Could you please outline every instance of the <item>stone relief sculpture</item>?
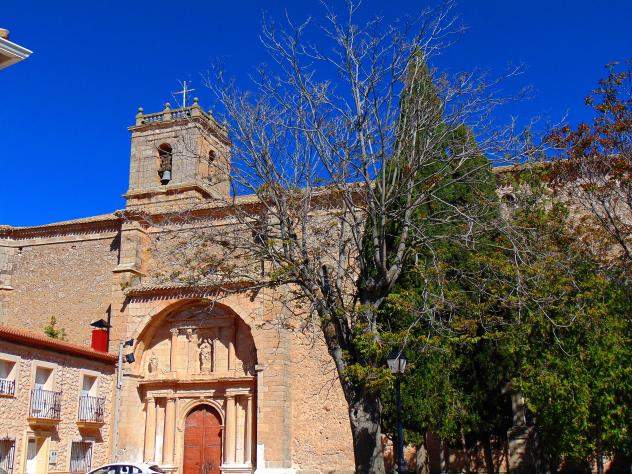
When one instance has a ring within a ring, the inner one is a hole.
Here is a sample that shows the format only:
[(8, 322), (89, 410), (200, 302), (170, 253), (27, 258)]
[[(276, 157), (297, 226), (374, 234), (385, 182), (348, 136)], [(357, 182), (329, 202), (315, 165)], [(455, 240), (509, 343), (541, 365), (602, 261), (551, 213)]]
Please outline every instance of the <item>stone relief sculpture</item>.
[(149, 359), (148, 366), (148, 371), (149, 373), (153, 373), (157, 372), (158, 368), (158, 358), (156, 354), (157, 353), (152, 353), (152, 354)]
[(212, 359), (213, 355), (212, 344), (208, 339), (204, 339), (200, 345), (199, 348), (200, 372), (207, 373), (212, 371)]

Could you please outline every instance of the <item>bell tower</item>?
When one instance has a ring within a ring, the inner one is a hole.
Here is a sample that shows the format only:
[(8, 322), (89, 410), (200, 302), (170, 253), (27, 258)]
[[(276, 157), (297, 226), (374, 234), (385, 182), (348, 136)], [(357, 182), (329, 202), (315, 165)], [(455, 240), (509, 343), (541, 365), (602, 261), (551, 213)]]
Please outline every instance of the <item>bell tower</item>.
[(145, 114), (141, 107), (137, 112), (135, 124), (129, 127), (131, 134), (131, 155), (129, 188), (125, 196), (128, 209), (142, 209), (150, 212), (195, 207), (214, 200), (227, 198), (229, 194), (230, 152), (230, 144), (226, 130), (208, 113), (203, 112), (196, 97), (192, 105), (174, 109), (167, 103), (161, 112)]

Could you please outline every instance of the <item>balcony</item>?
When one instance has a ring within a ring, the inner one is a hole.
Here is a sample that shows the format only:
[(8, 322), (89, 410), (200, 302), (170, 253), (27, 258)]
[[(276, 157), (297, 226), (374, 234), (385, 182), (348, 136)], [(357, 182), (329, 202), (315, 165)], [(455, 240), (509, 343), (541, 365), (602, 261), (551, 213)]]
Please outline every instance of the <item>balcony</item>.
[(104, 418), (105, 398), (101, 397), (81, 396), (79, 400), (77, 423), (81, 427), (89, 428), (100, 427), (104, 422)]
[(61, 417), (61, 392), (57, 392), (40, 389), (32, 389), (31, 394), (29, 417), (29, 421), (31, 424), (42, 425), (52, 425), (58, 423)]
[(4, 396), (11, 397), (15, 395), (15, 381), (13, 380), (4, 379), (0, 378), (0, 396)]

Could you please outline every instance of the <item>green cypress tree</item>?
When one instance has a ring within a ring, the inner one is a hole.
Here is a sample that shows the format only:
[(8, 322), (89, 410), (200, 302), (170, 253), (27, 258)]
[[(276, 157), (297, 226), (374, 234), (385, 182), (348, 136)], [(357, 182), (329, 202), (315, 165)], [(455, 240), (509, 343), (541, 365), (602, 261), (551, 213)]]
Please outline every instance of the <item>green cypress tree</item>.
[[(453, 126), (443, 121), (442, 104), (423, 56), (413, 58), (399, 125), (397, 153), (414, 153), (428, 142), (435, 144), (436, 159), (427, 167), (413, 171), (420, 186), (419, 193), (425, 192), (424, 185), (433, 186), (434, 197), (415, 214), (415, 225), (425, 229), (418, 234), (431, 237), (413, 245), (406, 261), (405, 271), (384, 309), (384, 324), (390, 332), (385, 336), (393, 346), (405, 345), (411, 368), (405, 379), (403, 398), (406, 434), (410, 441), (421, 443), (426, 432), (431, 430), (445, 440), (459, 443), (480, 440), (489, 445), (491, 436), (506, 431), (511, 415), (508, 397), (502, 389), (507, 383), (506, 373), (495, 345), (493, 328), (505, 317), (498, 307), (497, 295), (480, 287), (493, 279), (498, 265), (504, 265), (505, 257), (496, 244), (499, 237), (490, 224), (499, 216), (496, 181), (487, 158), (479, 152), (472, 132), (464, 125)], [(394, 408), (388, 392), (385, 396), (385, 431), (394, 433)], [(397, 179), (403, 167), (398, 166), (396, 153), (393, 167), (385, 170), (386, 179)], [(436, 186), (435, 176), (452, 176), (445, 186)], [(393, 235), (399, 235), (397, 222), (392, 222)], [(409, 124), (422, 124), (417, 130), (410, 130)], [(493, 462), (488, 458), (488, 471), (493, 472)], [(423, 121), (413, 117), (423, 115)]]

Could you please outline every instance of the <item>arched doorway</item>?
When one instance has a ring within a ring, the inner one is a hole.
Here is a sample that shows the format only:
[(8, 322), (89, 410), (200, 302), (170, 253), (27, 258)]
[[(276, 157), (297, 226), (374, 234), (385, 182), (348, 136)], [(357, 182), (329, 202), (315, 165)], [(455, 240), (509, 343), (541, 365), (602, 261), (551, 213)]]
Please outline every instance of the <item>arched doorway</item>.
[(139, 385), (144, 393), (145, 411), (144, 459), (154, 461), (169, 470), (177, 469), (178, 474), (210, 474), (223, 472), (252, 473), (254, 468), (254, 447), (256, 443), (256, 374), (257, 354), (250, 326), (228, 306), (203, 300), (192, 300), (175, 304), (162, 310), (154, 316), (137, 336), (136, 361), (139, 377)]
[(193, 409), (187, 416), (185, 422), (183, 468), (183, 474), (220, 474), (220, 467), (222, 463), (222, 430), (221, 419), (215, 410), (207, 405), (200, 405)]

